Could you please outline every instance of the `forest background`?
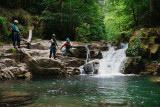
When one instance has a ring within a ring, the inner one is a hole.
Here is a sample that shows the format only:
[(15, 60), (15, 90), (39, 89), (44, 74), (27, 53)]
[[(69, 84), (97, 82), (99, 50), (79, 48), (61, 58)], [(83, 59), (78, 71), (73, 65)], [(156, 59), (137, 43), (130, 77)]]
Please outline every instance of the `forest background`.
[(19, 20), (19, 27), (22, 33), (22, 37), (27, 37), (29, 28), (33, 28), (34, 37), (44, 39), (50, 39), (52, 34), (54, 33), (57, 35), (57, 39), (61, 40), (65, 40), (66, 37), (68, 37), (72, 40), (81, 41), (83, 42), (105, 40), (108, 41), (118, 41), (124, 36), (130, 38), (133, 31), (140, 28), (145, 27), (160, 27), (160, 0), (1, 0), (0, 7), (0, 42), (8, 41), (10, 33), (11, 33), (10, 29), (12, 24), (14, 20)]

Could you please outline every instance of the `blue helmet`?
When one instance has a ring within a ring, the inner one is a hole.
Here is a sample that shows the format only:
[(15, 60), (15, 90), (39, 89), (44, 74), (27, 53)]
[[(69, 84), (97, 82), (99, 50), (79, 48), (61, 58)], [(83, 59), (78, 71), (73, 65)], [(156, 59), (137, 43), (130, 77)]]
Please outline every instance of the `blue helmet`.
[(67, 38), (66, 41), (70, 40), (71, 39)]

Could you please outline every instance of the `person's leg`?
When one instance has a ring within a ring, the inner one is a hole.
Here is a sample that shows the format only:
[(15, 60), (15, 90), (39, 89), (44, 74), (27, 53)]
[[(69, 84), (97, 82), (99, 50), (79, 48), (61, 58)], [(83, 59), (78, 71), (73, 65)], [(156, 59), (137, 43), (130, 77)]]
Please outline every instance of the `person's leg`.
[(19, 48), (20, 46), (20, 41), (21, 39), (19, 34), (17, 34), (17, 44)]
[(49, 58), (51, 58), (53, 51), (53, 47), (50, 48), (50, 53)]
[(68, 49), (65, 49), (64, 54), (62, 55), (66, 56), (68, 51)]
[(55, 59), (56, 57), (56, 48), (53, 48), (53, 53)]
[(16, 43), (15, 45), (16, 39), (16, 35), (13, 34), (13, 40), (12, 38), (13, 41), (13, 45), (15, 49)]
[(68, 49), (68, 53), (72, 55), (73, 57), (73, 53), (69, 50)]

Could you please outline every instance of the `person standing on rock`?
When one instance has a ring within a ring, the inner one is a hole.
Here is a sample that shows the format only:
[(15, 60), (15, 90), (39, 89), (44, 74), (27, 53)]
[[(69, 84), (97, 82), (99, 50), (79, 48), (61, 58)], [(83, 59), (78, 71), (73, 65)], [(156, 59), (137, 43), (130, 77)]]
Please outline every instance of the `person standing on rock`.
[(18, 20), (14, 20), (14, 24), (12, 25), (11, 29), (13, 36), (13, 40), (12, 38), (13, 42), (13, 45), (15, 49), (16, 47), (16, 40), (17, 42), (18, 48), (20, 48), (20, 39), (21, 41), (20, 34), (21, 34), (19, 29), (17, 25), (18, 25)]
[(56, 60), (56, 45), (58, 47), (56, 39), (56, 35), (54, 33), (52, 36), (51, 42), (50, 53), (49, 58), (51, 58), (53, 52), (54, 59)]
[(66, 43), (64, 44), (63, 45), (60, 49), (61, 51), (64, 46), (66, 47), (66, 48), (63, 54), (65, 57), (67, 54), (67, 53), (71, 54), (73, 56), (72, 52), (70, 50), (71, 46), (70, 39), (68, 37), (66, 40)]

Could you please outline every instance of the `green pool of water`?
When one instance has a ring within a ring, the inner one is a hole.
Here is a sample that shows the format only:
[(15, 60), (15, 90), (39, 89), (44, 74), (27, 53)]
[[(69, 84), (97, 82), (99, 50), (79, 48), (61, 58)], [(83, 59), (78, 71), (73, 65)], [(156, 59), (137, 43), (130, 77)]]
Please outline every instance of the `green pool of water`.
[(132, 76), (122, 76), (106, 77), (100, 78), (102, 77), (88, 76), (79, 76), (77, 77), (68, 78), (64, 79), (40, 78), (33, 79), (29, 81), (22, 81), (18, 80), (5, 82), (1, 82), (0, 89), (0, 93), (7, 92), (29, 93), (36, 97), (36, 99), (30, 99), (34, 101), (31, 101), (31, 102), (24, 105), (22, 103), (22, 106), (31, 107), (72, 107), (95, 106), (101, 106), (98, 104), (100, 100), (105, 99), (122, 99), (127, 101), (130, 105), (130, 106), (145, 107), (156, 107), (160, 106), (160, 84), (151, 82), (150, 77)]

